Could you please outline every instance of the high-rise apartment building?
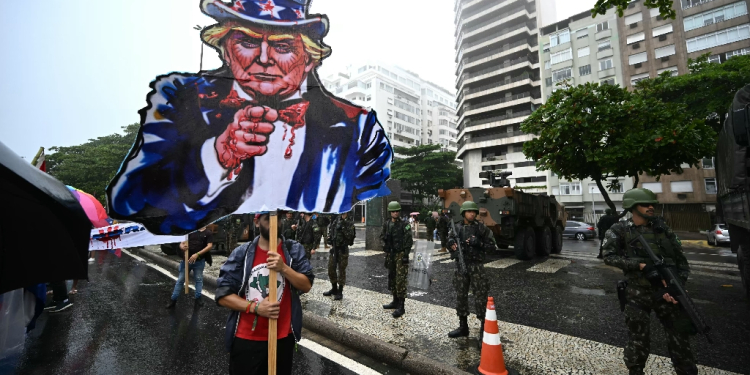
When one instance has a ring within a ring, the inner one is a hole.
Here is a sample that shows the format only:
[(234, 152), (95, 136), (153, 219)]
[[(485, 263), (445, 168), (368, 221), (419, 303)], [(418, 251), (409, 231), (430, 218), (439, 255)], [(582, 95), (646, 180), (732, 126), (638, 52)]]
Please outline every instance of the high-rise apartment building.
[(455, 117), (455, 103), (451, 92), (419, 77), (419, 75), (399, 67), (385, 64), (369, 62), (350, 66), (342, 71), (323, 77), (322, 82), (329, 91), (356, 104), (376, 111), (378, 118), (393, 146), (410, 147), (426, 144), (443, 144), (443, 150), (456, 151), (457, 127)]
[(511, 184), (533, 191), (546, 191), (547, 180), (546, 173), (536, 171), (535, 162), (526, 159), (522, 151), (523, 143), (533, 137), (520, 131), (520, 123), (536, 108), (542, 104), (541, 91), (538, 33), (542, 13), (551, 17), (554, 13), (554, 1), (545, 2), (543, 10), (540, 6), (541, 0), (455, 0), (455, 35), (458, 117), (459, 139), (457, 157), (463, 161), (464, 183), (466, 187), (487, 185), (479, 176), (480, 171), (500, 169), (512, 171)]
[[(573, 86), (586, 83), (615, 84), (623, 84), (619, 39), (623, 35), (619, 29), (615, 9), (611, 7), (606, 14), (592, 18), (590, 10), (540, 28), (539, 43), (542, 47), (539, 52), (540, 60), (544, 63), (541, 69), (542, 83), (542, 96), (544, 103), (554, 91), (562, 87), (563, 81)], [(602, 195), (593, 179), (575, 180), (567, 180), (550, 173), (547, 177), (547, 193), (555, 195), (558, 201), (565, 204), (570, 219), (595, 223), (607, 207)], [(632, 177), (618, 177), (603, 181), (605, 188), (608, 183), (616, 179), (620, 184), (619, 189), (606, 191), (617, 207), (621, 206), (623, 193), (633, 187)]]

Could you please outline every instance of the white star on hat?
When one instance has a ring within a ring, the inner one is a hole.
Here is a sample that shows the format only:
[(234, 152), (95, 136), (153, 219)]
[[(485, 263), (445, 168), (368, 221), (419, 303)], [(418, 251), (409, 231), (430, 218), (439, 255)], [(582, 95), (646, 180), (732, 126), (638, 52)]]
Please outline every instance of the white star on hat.
[(279, 12), (287, 8), (278, 6), (272, 0), (268, 0), (265, 2), (258, 2), (258, 4), (261, 9), (260, 15), (271, 15), (275, 18), (280, 19)]

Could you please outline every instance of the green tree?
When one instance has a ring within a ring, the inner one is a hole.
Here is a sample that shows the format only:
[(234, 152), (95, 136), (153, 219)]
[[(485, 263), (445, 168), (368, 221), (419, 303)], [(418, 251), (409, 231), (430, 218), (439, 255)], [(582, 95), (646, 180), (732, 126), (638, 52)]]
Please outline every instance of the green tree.
[(635, 86), (641, 95), (647, 95), (652, 96), (664, 102), (683, 104), (689, 116), (696, 119), (705, 119), (706, 123), (718, 133), (721, 129), (729, 107), (736, 92), (750, 82), (750, 55), (740, 56), (735, 56), (720, 64), (708, 62), (709, 52), (695, 60), (688, 60), (690, 74), (671, 76), (668, 71), (653, 79), (642, 80)]
[(79, 189), (96, 197), (102, 204), (106, 204), (106, 186), (114, 176), (125, 158), (133, 143), (140, 127), (139, 123), (135, 123), (122, 127), (124, 134), (117, 133), (93, 139), (80, 145), (61, 147), (56, 146), (49, 148), (53, 153), (47, 156), (47, 172), (64, 183)]
[(422, 145), (410, 148), (400, 147), (394, 147), (395, 153), (406, 157), (394, 161), (391, 168), (393, 178), (401, 181), (402, 188), (412, 192), (416, 201), (420, 206), (425, 198), (434, 198), (437, 194), (438, 189), (448, 189), (463, 185), (462, 171), (455, 163), (456, 152), (440, 152), (441, 145)]
[[(538, 170), (549, 170), (566, 179), (581, 179), (590, 178), (595, 181), (607, 204), (611, 209), (616, 209), (603, 185), (609, 178), (621, 176), (633, 176), (637, 186), (639, 174), (644, 173), (654, 176), (682, 172), (681, 164), (697, 165), (701, 158), (712, 153), (716, 143), (716, 135), (702, 120), (689, 118), (683, 105), (675, 103), (664, 103), (651, 96), (643, 96), (615, 85), (586, 83), (578, 86), (566, 85), (553, 93), (547, 102), (528, 117), (521, 125), (521, 131), (539, 136), (524, 144), (524, 153), (527, 158), (535, 160)], [(618, 182), (609, 183), (608, 188), (613, 189)]]
[[(619, 17), (623, 16), (624, 11), (633, 0), (597, 0), (597, 1), (592, 10), (592, 17), (596, 17), (596, 15), (605, 15), (609, 8), (614, 7), (617, 9), (617, 13)], [(644, 5), (648, 8), (658, 8), (662, 17), (666, 19), (675, 19), (676, 14), (673, 8), (673, 0), (645, 0)]]

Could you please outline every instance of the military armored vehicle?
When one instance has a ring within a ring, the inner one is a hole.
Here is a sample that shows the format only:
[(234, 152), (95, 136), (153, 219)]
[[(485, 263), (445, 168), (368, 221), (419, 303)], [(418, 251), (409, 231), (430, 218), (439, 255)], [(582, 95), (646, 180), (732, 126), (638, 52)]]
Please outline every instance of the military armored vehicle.
[(750, 298), (750, 152), (750, 84), (736, 93), (733, 102), (729, 108), (727, 117), (719, 134), (717, 149), (716, 167), (718, 191), (717, 220), (720, 224), (725, 223), (729, 227), (731, 251), (736, 254), (743, 285), (748, 298)]
[(478, 220), (484, 223), (493, 233), (498, 247), (505, 249), (513, 246), (516, 257), (522, 260), (527, 260), (534, 257), (560, 253), (562, 249), (562, 236), (567, 217), (564, 207), (552, 196), (544, 194), (532, 194), (511, 188), (507, 178), (512, 172), (485, 171), (479, 174), (481, 178), (489, 180), (491, 188), (472, 188), (439, 190), (438, 194), (444, 203), (444, 207), (448, 209), (452, 220), (461, 221), (460, 206), (464, 201), (474, 201), (479, 207)]

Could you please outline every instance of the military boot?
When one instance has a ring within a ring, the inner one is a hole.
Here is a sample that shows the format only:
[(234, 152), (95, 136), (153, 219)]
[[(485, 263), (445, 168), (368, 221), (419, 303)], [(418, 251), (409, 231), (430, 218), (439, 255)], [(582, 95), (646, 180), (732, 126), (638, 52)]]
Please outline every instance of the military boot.
[(447, 249), (445, 247), (441, 247), (441, 250), (440, 248), (439, 253), (443, 253), (447, 252)]
[(644, 370), (641, 368), (630, 368), (629, 371), (629, 375), (644, 375)]
[(395, 294), (394, 293), (392, 302), (386, 305), (383, 305), (383, 308), (386, 309), (395, 309), (398, 307), (399, 301)]
[(480, 328), (478, 342), (478, 347), (480, 351), (482, 348), (483, 341), (484, 329), (485, 322), (484, 318), (480, 318)]
[(337, 301), (342, 299), (343, 297), (343, 289), (344, 285), (340, 285), (338, 288), (336, 293), (334, 293), (334, 300), (336, 300)]
[(337, 285), (336, 283), (332, 283), (332, 287), (329, 291), (325, 292), (323, 292), (323, 295), (327, 297), (332, 295), (336, 295), (337, 291)]
[(451, 338), (464, 337), (469, 335), (469, 330), (468, 326), (467, 319), (466, 317), (460, 317), (460, 324), (458, 328), (448, 333), (448, 336)]
[(398, 318), (405, 314), (405, 298), (402, 298), (398, 300), (398, 306), (396, 310), (392, 313), (393, 318)]

